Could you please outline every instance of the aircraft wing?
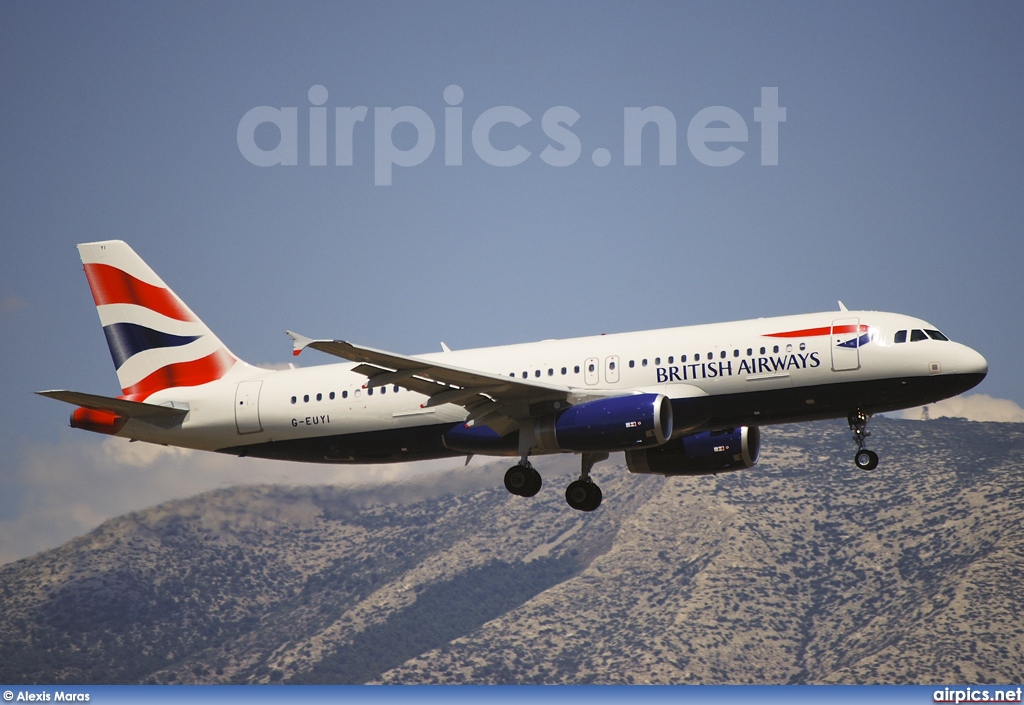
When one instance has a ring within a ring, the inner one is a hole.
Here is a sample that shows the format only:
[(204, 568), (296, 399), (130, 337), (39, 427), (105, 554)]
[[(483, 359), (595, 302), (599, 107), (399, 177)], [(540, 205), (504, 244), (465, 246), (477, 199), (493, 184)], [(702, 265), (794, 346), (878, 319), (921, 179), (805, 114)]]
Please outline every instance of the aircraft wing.
[(294, 355), (307, 347), (359, 363), (353, 371), (367, 376), (369, 388), (393, 384), (429, 396), (424, 408), (450, 403), (462, 406), (470, 412), (469, 419), (492, 427), (500, 434), (515, 428), (501, 419), (516, 421), (549, 412), (568, 400), (574, 392), (568, 387), (518, 379), (444, 364), (437, 361), (395, 354), (338, 340), (315, 340), (287, 331), (294, 342)]
[(58, 400), (93, 410), (106, 412), (129, 418), (133, 418), (164, 427), (170, 426), (180, 422), (188, 413), (188, 409), (170, 407), (103, 396), (65, 390), (38, 391), (39, 395)]

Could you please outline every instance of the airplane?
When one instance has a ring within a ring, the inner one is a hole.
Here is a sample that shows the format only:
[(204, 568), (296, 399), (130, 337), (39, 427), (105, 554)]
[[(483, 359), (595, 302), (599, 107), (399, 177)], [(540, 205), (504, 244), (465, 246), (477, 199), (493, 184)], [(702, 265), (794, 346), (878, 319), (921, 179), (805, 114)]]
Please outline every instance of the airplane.
[(846, 417), (856, 443), (855, 466), (870, 471), (878, 465), (878, 455), (866, 446), (871, 415), (927, 404), (973, 389), (988, 373), (984, 356), (948, 338), (926, 321), (901, 314), (847, 309), (840, 301), (837, 311), (460, 350), (404, 355), (332, 339), (313, 339), (289, 331), (295, 356), (307, 348), (346, 360), (335, 364), (275, 370), (250, 365), (233, 354), (127, 243), (115, 240), (80, 244), (78, 248), (121, 387), (117, 398), (65, 390), (42, 391), (37, 394), (73, 404), (71, 427), (135, 440), (243, 456), (320, 463), (388, 463), (476, 455), (518, 457), (503, 479), (511, 494), (530, 498), (541, 490), (542, 478), (529, 459), (539, 455), (571, 452), (581, 455), (581, 474), (565, 490), (566, 501), (574, 510), (593, 511), (602, 503), (602, 492), (590, 474), (594, 464), (622, 451), (630, 473), (693, 476), (753, 467), (760, 457), (760, 426)]

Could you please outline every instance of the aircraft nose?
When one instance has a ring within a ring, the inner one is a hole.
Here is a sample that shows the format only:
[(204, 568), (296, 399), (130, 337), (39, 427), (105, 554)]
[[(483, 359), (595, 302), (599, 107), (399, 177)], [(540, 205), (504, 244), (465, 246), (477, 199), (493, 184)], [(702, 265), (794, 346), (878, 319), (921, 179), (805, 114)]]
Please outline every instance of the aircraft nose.
[(988, 369), (988, 364), (986, 359), (978, 352), (966, 346), (961, 346), (956, 362), (956, 371), (960, 374), (975, 375), (979, 376), (979, 381), (987, 375)]

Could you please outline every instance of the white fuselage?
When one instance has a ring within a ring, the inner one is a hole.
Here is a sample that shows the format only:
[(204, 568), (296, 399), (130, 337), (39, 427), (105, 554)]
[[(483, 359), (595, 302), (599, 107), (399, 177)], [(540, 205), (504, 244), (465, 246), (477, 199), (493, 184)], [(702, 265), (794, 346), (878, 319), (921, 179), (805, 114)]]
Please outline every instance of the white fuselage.
[[(857, 408), (870, 413), (914, 406), (956, 394), (979, 383), (988, 368), (982, 355), (961, 344), (934, 338), (895, 343), (896, 331), (935, 331), (929, 323), (903, 315), (863, 311), (839, 311), (425, 354), (416, 358), (537, 383), (568, 387), (578, 400), (639, 392), (662, 393), (674, 402), (676, 434), (729, 425), (774, 423), (845, 416)], [(145, 401), (151, 404), (170, 404), (190, 410), (179, 427), (164, 429), (132, 418), (116, 435), (191, 448), (323, 462), (370, 462), (451, 455), (440, 440), (445, 430), (467, 419), (467, 410), (453, 403), (426, 407), (426, 396), (393, 384), (367, 389), (367, 377), (354, 371), (355, 362), (274, 371), (248, 366), (227, 378), (195, 387), (175, 387), (156, 392)], [(300, 450), (304, 441), (316, 441), (308, 455)], [(384, 443), (381, 451), (360, 452)], [(324, 447), (325, 438), (336, 440)]]

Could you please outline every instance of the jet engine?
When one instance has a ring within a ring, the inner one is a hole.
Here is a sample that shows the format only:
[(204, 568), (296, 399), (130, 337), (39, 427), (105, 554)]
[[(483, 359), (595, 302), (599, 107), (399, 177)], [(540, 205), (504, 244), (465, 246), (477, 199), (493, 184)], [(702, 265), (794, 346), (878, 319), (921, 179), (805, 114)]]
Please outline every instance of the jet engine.
[(740, 427), (714, 431), (708, 431), (684, 436), (657, 447), (625, 451), (627, 466), (630, 472), (644, 474), (658, 474), (666, 476), (695, 476), (737, 470), (752, 467), (759, 461), (760, 435), (758, 427)]
[[(667, 396), (659, 394), (639, 394), (600, 399), (575, 405), (563, 411), (536, 419), (533, 431), (535, 446), (538, 450), (551, 452), (564, 451), (584, 452), (615, 451), (656, 446), (667, 442), (671, 436), (673, 425), (672, 406)], [(486, 426), (467, 426), (460, 424), (444, 434), (444, 444), (451, 450), (476, 453), (507, 453), (518, 448), (518, 434), (502, 437)]]

